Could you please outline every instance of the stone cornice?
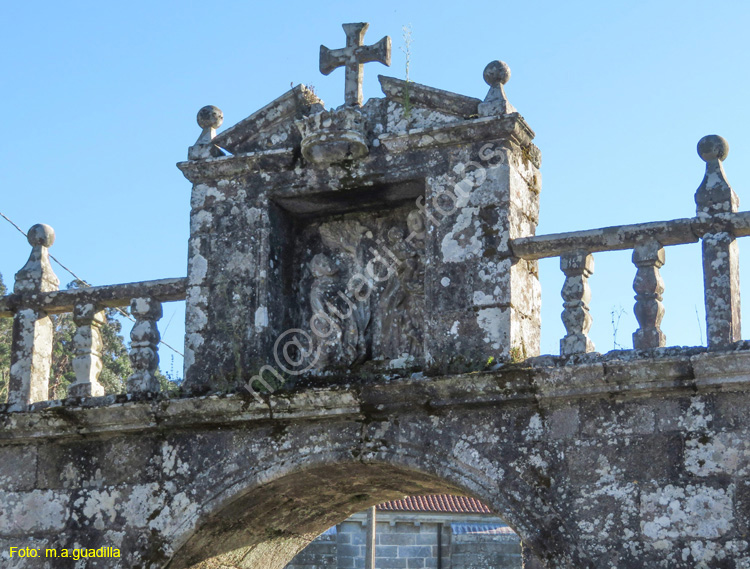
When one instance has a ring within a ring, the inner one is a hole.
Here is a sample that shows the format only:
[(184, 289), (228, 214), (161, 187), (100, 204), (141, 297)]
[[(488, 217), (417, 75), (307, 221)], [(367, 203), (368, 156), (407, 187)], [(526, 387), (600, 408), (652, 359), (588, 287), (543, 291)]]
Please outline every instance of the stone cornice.
[[(528, 148), (527, 154), (533, 162), (538, 163), (538, 150), (532, 144), (534, 133), (520, 114), (515, 113), (499, 117), (487, 117), (458, 121), (429, 128), (412, 129), (403, 133), (383, 133), (378, 138), (381, 148), (378, 152), (373, 151), (369, 157), (355, 162), (346, 171), (355, 170), (358, 176), (366, 177), (370, 170), (382, 171), (381, 165), (377, 160), (385, 155), (403, 155), (414, 152), (421, 152), (436, 148), (469, 144), (479, 140), (506, 140), (521, 147)], [(196, 183), (254, 173), (262, 170), (267, 173), (291, 171), (301, 166), (303, 171), (318, 175), (330, 169), (343, 170), (342, 166), (322, 167), (300, 163), (299, 148), (290, 147), (235, 155), (181, 162), (176, 165), (191, 182)]]
[(26, 413), (0, 413), (0, 442), (17, 443), (35, 439), (72, 437), (199, 427), (209, 425), (232, 425), (260, 421), (333, 420), (348, 417), (360, 420), (423, 408), (464, 410), (513, 404), (548, 405), (557, 400), (612, 396), (626, 398), (675, 392), (750, 389), (750, 349), (714, 353), (672, 348), (650, 353), (626, 351), (602, 355), (589, 354), (576, 363), (548, 355), (522, 364), (507, 365), (493, 371), (430, 378), (419, 376), (387, 380), (365, 386), (351, 385), (329, 388), (307, 388), (270, 395), (264, 404), (237, 394), (177, 399), (159, 397), (138, 400), (126, 395), (35, 403)]
[(198, 160), (185, 161), (177, 163), (177, 167), (182, 171), (184, 176), (191, 182), (196, 183), (222, 178), (229, 178), (262, 169), (285, 170), (293, 168), (295, 161), (295, 148), (283, 148)]

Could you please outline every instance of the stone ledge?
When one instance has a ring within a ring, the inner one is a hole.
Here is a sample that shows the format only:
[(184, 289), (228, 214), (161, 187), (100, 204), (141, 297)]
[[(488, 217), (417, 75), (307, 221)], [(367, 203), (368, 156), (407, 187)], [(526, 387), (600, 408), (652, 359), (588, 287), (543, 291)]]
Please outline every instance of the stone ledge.
[[(523, 147), (529, 146), (536, 135), (519, 113), (514, 113), (500, 117), (486, 117), (459, 121), (428, 128), (418, 128), (409, 130), (404, 133), (385, 133), (380, 135), (379, 139), (384, 147), (391, 152), (401, 152), (430, 147), (473, 142), (479, 140), (491, 140), (499, 138), (508, 138)], [(529, 158), (535, 158), (534, 154)]]
[(66, 438), (86, 435), (193, 427), (208, 424), (233, 424), (262, 421), (321, 420), (348, 415), (364, 420), (400, 409), (487, 407), (523, 402), (534, 405), (554, 400), (608, 396), (632, 397), (655, 393), (713, 390), (750, 390), (750, 350), (716, 353), (698, 353), (694, 350), (673, 350), (662, 357), (626, 359), (628, 353), (622, 352), (600, 356), (600, 361), (566, 364), (562, 358), (536, 358), (554, 365), (531, 367), (525, 364), (511, 364), (492, 371), (428, 378), (420, 375), (375, 384), (345, 385), (335, 389), (317, 388), (281, 392), (267, 397), (263, 404), (241, 394), (212, 395), (192, 398), (168, 399), (163, 396), (135, 399), (131, 396), (111, 396), (37, 403), (28, 412), (0, 413), (0, 442), (15, 443), (47, 437)]
[(295, 148), (291, 147), (259, 151), (199, 160), (179, 162), (177, 166), (188, 180), (194, 183), (198, 183), (219, 178), (236, 176), (251, 171), (256, 171), (264, 169), (290, 169), (294, 167), (295, 159)]
[[(514, 113), (500, 117), (488, 117), (459, 121), (428, 128), (412, 129), (404, 133), (384, 133), (379, 136), (379, 140), (386, 153), (405, 153), (451, 145), (467, 144), (480, 140), (510, 140), (528, 150), (527, 155), (538, 167), (541, 158), (538, 151), (532, 143), (535, 134), (520, 114)], [(298, 165), (297, 155), (299, 147), (288, 147), (220, 157), (181, 162), (176, 165), (188, 180), (194, 183), (263, 170), (273, 172), (291, 170)], [(358, 176), (367, 176), (370, 163), (377, 160), (380, 153), (373, 153), (370, 157), (357, 161), (355, 170), (361, 170)], [(308, 165), (303, 169), (315, 172), (323, 172), (332, 167), (318, 167), (314, 165)]]

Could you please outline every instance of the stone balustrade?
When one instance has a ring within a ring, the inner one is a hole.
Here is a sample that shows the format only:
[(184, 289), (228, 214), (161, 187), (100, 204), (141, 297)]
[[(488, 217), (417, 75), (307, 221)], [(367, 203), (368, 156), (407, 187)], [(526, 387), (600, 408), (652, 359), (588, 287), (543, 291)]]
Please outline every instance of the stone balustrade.
[[(666, 260), (665, 247), (702, 241), (705, 301), (709, 350), (727, 349), (740, 339), (740, 304), (737, 238), (750, 235), (750, 212), (738, 212), (738, 198), (727, 181), (721, 164), (728, 154), (728, 144), (720, 137), (711, 134), (698, 143), (698, 153), (706, 163), (706, 174), (695, 195), (697, 214), (692, 218), (618, 226), (575, 232), (510, 239), (507, 251), (497, 251), (502, 256), (532, 261), (559, 256), (561, 269), (564, 274), (562, 319), (567, 333), (560, 343), (560, 355), (565, 356), (594, 352), (595, 347), (588, 334), (591, 327), (589, 279), (594, 272), (594, 253), (631, 249), (634, 266), (635, 313), (639, 327), (633, 334), (633, 347), (638, 350), (665, 347), (667, 340), (660, 327), (664, 314), (664, 283), (659, 272)], [(14, 292), (0, 299), (0, 316), (14, 319), (8, 410), (25, 410), (31, 403), (47, 400), (52, 348), (52, 325), (50, 314), (72, 313), (77, 329), (73, 339), (75, 381), (69, 388), (69, 397), (93, 397), (105, 394), (98, 379), (102, 369), (102, 327), (105, 322), (104, 309), (129, 306), (135, 321), (131, 334), (131, 358), (133, 373), (127, 382), (128, 394), (146, 394), (160, 391), (157, 379), (159, 334), (157, 323), (162, 315), (162, 303), (186, 299), (187, 278), (181, 278), (62, 290), (50, 264), (48, 250), (54, 240), (54, 231), (47, 225), (36, 225), (27, 233), (32, 250), (28, 263), (16, 274)], [(538, 329), (524, 332), (538, 335)]]
[(632, 249), (636, 271), (633, 287), (636, 293), (634, 310), (639, 326), (633, 335), (633, 348), (638, 349), (666, 347), (666, 337), (659, 327), (665, 311), (662, 302), (664, 284), (659, 271), (665, 262), (665, 247), (702, 241), (705, 304), (707, 325), (708, 349), (715, 350), (725, 348), (741, 339), (740, 302), (737, 238), (750, 235), (750, 212), (738, 212), (738, 198), (727, 181), (722, 164), (728, 153), (728, 143), (717, 135), (708, 135), (698, 142), (698, 154), (706, 163), (706, 174), (695, 195), (697, 214), (692, 218), (617, 226), (581, 231), (511, 239), (510, 248), (514, 256), (527, 261), (559, 256), (565, 279), (562, 292), (564, 310), (561, 316), (567, 332), (560, 344), (560, 354), (565, 356), (595, 351), (595, 347), (587, 335), (592, 323), (589, 313), (590, 291), (587, 279), (594, 273), (593, 253)]
[(32, 403), (47, 400), (53, 345), (53, 325), (49, 315), (65, 313), (72, 313), (76, 331), (73, 337), (75, 381), (68, 388), (68, 397), (92, 397), (104, 395), (104, 390), (98, 379), (103, 367), (101, 358), (103, 346), (101, 328), (106, 322), (105, 309), (129, 306), (135, 322), (132, 332), (130, 357), (134, 372), (127, 380), (127, 391), (131, 394), (155, 393), (161, 389), (155, 373), (158, 367), (158, 346), (160, 339), (157, 324), (162, 315), (161, 302), (184, 300), (186, 295), (186, 278), (178, 278), (63, 290), (58, 290), (59, 282), (50, 264), (48, 250), (55, 238), (53, 228), (39, 223), (28, 231), (28, 240), (32, 247), (32, 252), (27, 263), (16, 275), (13, 294), (0, 298), (0, 317), (14, 318), (7, 410), (12, 411), (24, 410)]

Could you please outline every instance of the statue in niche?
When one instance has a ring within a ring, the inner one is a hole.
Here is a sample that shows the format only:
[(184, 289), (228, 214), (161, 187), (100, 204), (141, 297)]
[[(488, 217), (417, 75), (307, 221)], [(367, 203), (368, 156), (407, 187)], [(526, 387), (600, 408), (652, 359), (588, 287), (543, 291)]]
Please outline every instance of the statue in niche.
[[(344, 274), (339, 278), (334, 277), (338, 272), (337, 268), (333, 273), (325, 275), (320, 263), (333, 266), (329, 257), (322, 253), (315, 256), (311, 264), (311, 269), (315, 278), (311, 291), (311, 307), (314, 314), (321, 314), (319, 320), (330, 320), (329, 326), (338, 326), (338, 332), (325, 339), (327, 356), (321, 357), (316, 367), (320, 369), (332, 364), (342, 364), (348, 367), (361, 363), (367, 359), (370, 354), (367, 333), (371, 318), (369, 301), (359, 301), (353, 289), (362, 284)], [(345, 263), (350, 274), (361, 274), (364, 266), (361, 239), (367, 228), (355, 221), (337, 221), (322, 224), (319, 229), (323, 243), (331, 249), (339, 251), (349, 261)], [(330, 279), (333, 285), (327, 280), (323, 282), (323, 278)], [(326, 288), (325, 295), (321, 289)]]
[(315, 255), (310, 263), (310, 268), (313, 278), (310, 295), (310, 304), (312, 312), (311, 324), (317, 345), (315, 349), (318, 358), (314, 363), (315, 368), (322, 369), (338, 361), (341, 349), (342, 330), (338, 320), (330, 312), (328, 307), (340, 289), (339, 281), (334, 277), (338, 274), (338, 269), (327, 255), (321, 253)]
[(424, 286), (424, 269), (423, 258), (426, 233), (424, 219), (419, 211), (414, 210), (407, 217), (407, 228), (409, 232), (406, 238), (401, 228), (393, 227), (388, 232), (389, 248), (398, 260), (396, 273), (387, 283), (381, 298), (381, 309), (383, 344), (383, 351), (386, 358), (393, 359), (405, 357), (420, 358), (423, 354)]

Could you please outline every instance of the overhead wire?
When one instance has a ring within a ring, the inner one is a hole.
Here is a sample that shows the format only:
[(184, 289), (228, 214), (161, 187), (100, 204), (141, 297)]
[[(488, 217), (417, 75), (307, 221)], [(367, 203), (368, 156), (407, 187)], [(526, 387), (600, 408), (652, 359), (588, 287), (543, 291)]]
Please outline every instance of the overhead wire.
[[(80, 277), (50, 253), (49, 257), (59, 265), (63, 269), (75, 278), (77, 282), (85, 287), (89, 287), (93, 286), (84, 279)], [(2, 212), (0, 212), (0, 216), (15, 228), (18, 232), (27, 237), (27, 233), (18, 225)], [(130, 321), (135, 322), (135, 319), (126, 311), (119, 307), (115, 307), (115, 310)], [(184, 357), (183, 353), (179, 351), (163, 340), (160, 339), (159, 343), (163, 345), (182, 357)]]

